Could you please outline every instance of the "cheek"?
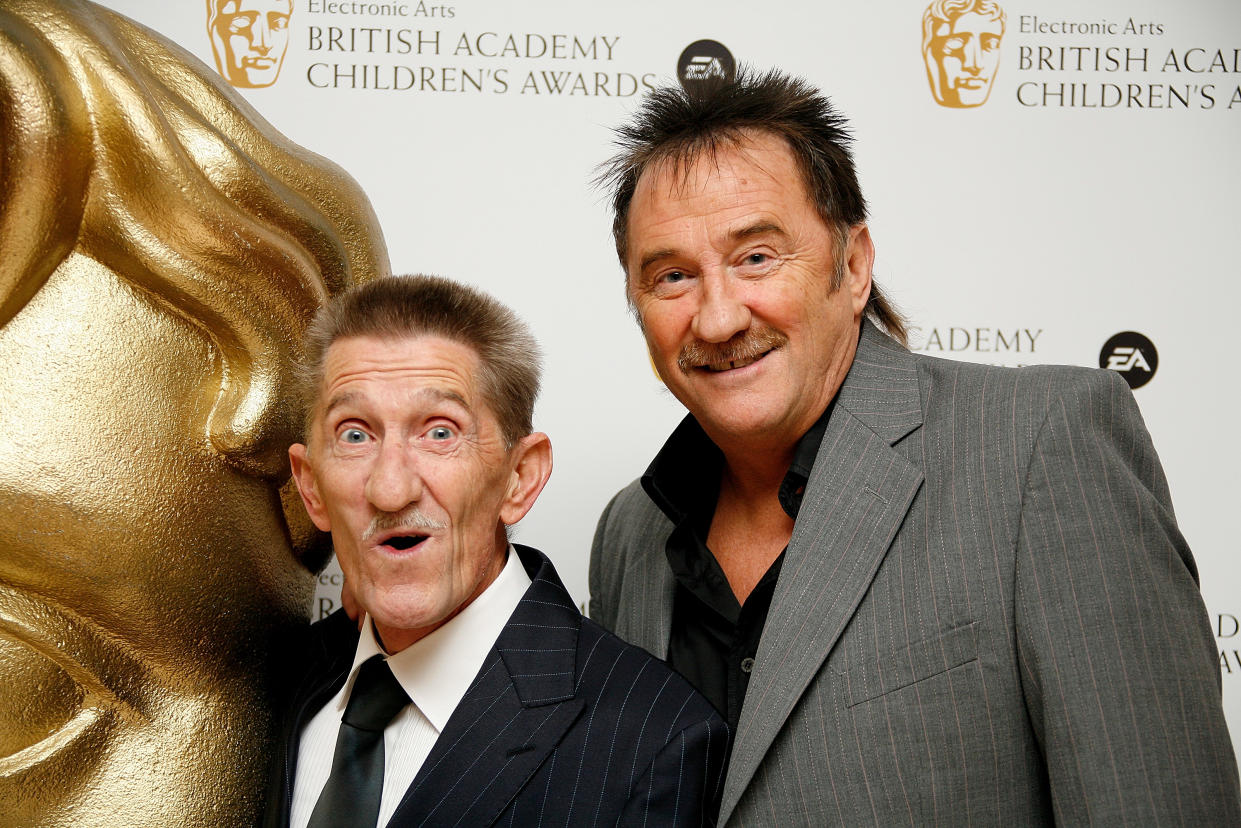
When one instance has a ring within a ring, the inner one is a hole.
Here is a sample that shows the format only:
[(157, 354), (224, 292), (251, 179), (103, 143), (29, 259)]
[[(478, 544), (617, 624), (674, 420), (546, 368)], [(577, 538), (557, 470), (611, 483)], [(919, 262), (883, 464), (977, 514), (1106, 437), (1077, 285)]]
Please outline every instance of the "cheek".
[(662, 342), (649, 335), (646, 339), (649, 354), (651, 359), (657, 366), (669, 364), (675, 360), (677, 351), (678, 350), (673, 343)]
[(672, 303), (660, 303), (665, 306), (649, 308), (643, 313), (643, 332), (650, 351), (655, 358), (665, 357), (676, 351), (690, 325), (690, 314), (680, 308), (666, 306)]
[(317, 489), (335, 529), (356, 530), (357, 524), (369, 521), (369, 516), (366, 512), (366, 499), (365, 494), (366, 478), (360, 469), (346, 468), (336, 469), (332, 475), (321, 475), (318, 480)]

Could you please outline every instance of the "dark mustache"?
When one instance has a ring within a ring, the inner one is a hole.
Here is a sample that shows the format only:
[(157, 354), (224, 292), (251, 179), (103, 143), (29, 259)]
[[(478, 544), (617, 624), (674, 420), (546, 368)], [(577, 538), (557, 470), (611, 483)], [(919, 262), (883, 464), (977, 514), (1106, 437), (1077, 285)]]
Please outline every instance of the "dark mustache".
[(697, 341), (691, 342), (682, 347), (677, 359), (677, 366), (683, 373), (688, 373), (694, 369), (707, 365), (744, 361), (753, 359), (768, 351), (784, 346), (788, 340), (786, 335), (767, 326), (745, 330), (722, 344)]

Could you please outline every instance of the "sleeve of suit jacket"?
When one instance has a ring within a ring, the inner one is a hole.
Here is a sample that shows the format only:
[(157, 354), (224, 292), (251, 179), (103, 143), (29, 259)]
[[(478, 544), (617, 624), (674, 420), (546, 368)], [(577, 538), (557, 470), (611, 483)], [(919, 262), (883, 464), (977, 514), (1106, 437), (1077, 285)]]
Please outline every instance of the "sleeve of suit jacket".
[(1117, 374), (1109, 372), (1072, 372), (1050, 405), (1035, 440), (1023, 490), (1014, 587), (1015, 627), (1023, 690), (1036, 737), (1044, 754), (1056, 821), (1065, 824), (1237, 824), (1241, 821), (1236, 764), (1222, 712), (1218, 659), (1192, 556), (1175, 523), (1167, 483), (1131, 393)]
[(728, 737), (727, 727), (717, 719), (700, 722), (674, 735), (653, 759), (633, 787), (633, 792), (617, 824), (628, 826), (709, 826), (714, 825), (723, 783), (723, 772), (726, 765)]

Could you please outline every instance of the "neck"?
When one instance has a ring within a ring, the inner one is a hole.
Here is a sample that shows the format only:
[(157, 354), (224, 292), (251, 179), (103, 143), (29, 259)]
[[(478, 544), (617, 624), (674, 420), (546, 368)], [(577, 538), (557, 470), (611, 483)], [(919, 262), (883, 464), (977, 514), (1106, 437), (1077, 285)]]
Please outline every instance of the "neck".
[(796, 442), (781, 450), (753, 452), (745, 451), (730, 452), (722, 449), (725, 461), (721, 476), (721, 491), (727, 491), (753, 502), (760, 502), (765, 498), (776, 494), (791, 464)]

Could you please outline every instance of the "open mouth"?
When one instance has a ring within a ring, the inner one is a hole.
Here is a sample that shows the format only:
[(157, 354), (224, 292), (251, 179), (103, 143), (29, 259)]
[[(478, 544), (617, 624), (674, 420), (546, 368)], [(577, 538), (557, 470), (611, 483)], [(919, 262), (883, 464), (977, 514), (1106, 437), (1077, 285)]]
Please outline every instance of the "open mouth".
[(427, 539), (427, 535), (397, 535), (385, 540), (382, 545), (389, 547), (398, 551), (406, 551), (417, 546)]

